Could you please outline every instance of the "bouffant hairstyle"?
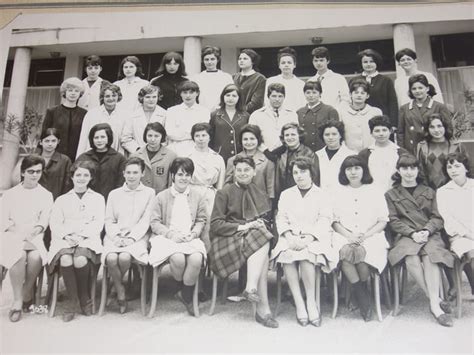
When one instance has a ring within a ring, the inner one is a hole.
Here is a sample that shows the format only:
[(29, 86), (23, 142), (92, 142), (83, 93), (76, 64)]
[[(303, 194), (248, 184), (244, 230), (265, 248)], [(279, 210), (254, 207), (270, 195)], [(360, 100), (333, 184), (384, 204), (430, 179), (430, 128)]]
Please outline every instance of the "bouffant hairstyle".
[(282, 57), (287, 57), (287, 56), (292, 58), (295, 66), (296, 66), (297, 58), (297, 53), (293, 48), (289, 47), (284, 47), (278, 51), (277, 58), (278, 64), (279, 64)]
[(118, 79), (122, 79), (126, 77), (123, 71), (123, 67), (126, 62), (129, 62), (135, 65), (137, 69), (135, 75), (136, 76), (142, 78), (144, 77), (142, 66), (142, 65), (138, 57), (134, 56), (126, 56), (121, 62), (119, 68)]
[(194, 142), (195, 137), (195, 133), (202, 131), (206, 131), (210, 137), (212, 133), (211, 126), (209, 123), (204, 122), (200, 122), (193, 125), (191, 129), (191, 136)]
[(414, 60), (418, 59), (417, 58), (416, 52), (411, 49), (407, 48), (405, 48), (396, 52), (395, 57), (396, 61), (399, 62), (402, 57), (406, 55), (406, 56), (410, 57)]
[(160, 88), (157, 86), (151, 85), (147, 85), (140, 89), (140, 90), (138, 93), (138, 101), (142, 104), (143, 104), (143, 100), (145, 96), (157, 92), (158, 100), (159, 102), (161, 92)]
[(313, 165), (313, 161), (309, 157), (303, 156), (299, 157), (298, 156), (295, 160), (290, 163), (290, 171), (293, 172), (294, 166), (297, 166), (299, 169), (304, 170), (309, 170), (312, 181), (314, 181), (316, 177), (315, 176), (315, 170)]
[(424, 124), (424, 129), (425, 141), (430, 142), (433, 138), (429, 132), (429, 128), (431, 123), (435, 120), (438, 119), (442, 124), (445, 130), (445, 131), (444, 135), (447, 140), (450, 140), (453, 136), (453, 128), (451, 123), (447, 118), (442, 115), (438, 113), (432, 113), (428, 118)]
[(423, 178), (420, 173), (420, 167), (419, 162), (417, 158), (411, 154), (407, 153), (405, 153), (400, 156), (397, 162), (396, 167), (397, 171), (391, 177), (394, 182), (394, 186), (397, 186), (401, 184), (402, 179), (398, 171), (400, 168), (404, 168), (408, 167), (417, 168), (418, 170), (418, 175), (416, 179), (416, 180), (418, 184), (423, 182)]
[(112, 91), (112, 92), (117, 94), (118, 97), (117, 102), (119, 102), (121, 101), (123, 96), (122, 95), (120, 87), (117, 85), (106, 82), (108, 83), (103, 84), (105, 85), (101, 85), (99, 96), (99, 100), (101, 105), (104, 104), (104, 99), (105, 91), (108, 90)]
[(420, 83), (426, 87), (429, 88), (428, 93), (429, 96), (432, 97), (436, 95), (436, 91), (433, 85), (429, 83), (425, 75), (423, 74), (416, 74), (411, 76), (410, 76), (408, 81), (409, 85), (408, 84), (409, 88), (408, 95), (411, 99), (415, 99), (415, 98), (411, 91), (412, 86), (416, 83)]
[(322, 47), (317, 47), (312, 50), (311, 54), (313, 58), (326, 58), (329, 62), (330, 60), (330, 54), (329, 50), (325, 47), (321, 46)]
[(63, 81), (60, 87), (60, 91), (61, 97), (65, 98), (65, 94), (67, 90), (71, 88), (78, 89), (80, 92), (80, 97), (84, 94), (85, 90), (84, 84), (83, 83), (79, 78), (75, 77), (71, 77)]
[(219, 63), (221, 58), (221, 50), (219, 47), (211, 46), (206, 46), (202, 49), (201, 54), (201, 60), (203, 61), (205, 56), (209, 55), (213, 55), (217, 58), (217, 62)]
[(386, 127), (390, 130), (392, 129), (392, 125), (389, 117), (385, 115), (379, 115), (372, 117), (368, 122), (369, 128), (371, 133), (373, 132), (374, 128), (378, 126), (382, 126)]
[(252, 49), (242, 49), (240, 52), (240, 54), (245, 54), (250, 57), (250, 58), (252, 62), (252, 66), (254, 70), (258, 71), (258, 67), (260, 63), (261, 57), (257, 52)]
[(46, 165), (45, 160), (39, 155), (35, 154), (32, 154), (25, 157), (24, 158), (21, 163), (20, 168), (21, 181), (25, 180), (24, 179), (24, 174), (27, 169), (35, 165), (41, 164), (42, 168), (43, 171)]
[(96, 132), (104, 129), (107, 137), (107, 148), (110, 148), (113, 142), (113, 132), (111, 126), (107, 123), (100, 123), (95, 125), (90, 129), (88, 137), (89, 143), (91, 148), (92, 148), (95, 152), (96, 148), (94, 144), (94, 136)]
[(448, 164), (452, 164), (456, 161), (464, 165), (464, 166), (466, 170), (466, 176), (469, 178), (473, 178), (470, 166), (470, 162), (468, 157), (464, 152), (458, 151), (457, 152), (449, 153), (447, 156), (446, 161), (443, 167), (446, 174), (446, 176), (450, 176), (447, 173), (447, 166)]
[(363, 171), (363, 175), (361, 180), (362, 184), (370, 184), (374, 181), (370, 173), (367, 163), (361, 158), (357, 155), (351, 155), (346, 157), (342, 163), (340, 169), (338, 179), (341, 185), (345, 185), (346, 186), (350, 184), (350, 183), (345, 173), (346, 169), (357, 166), (361, 167)]
[(324, 142), (324, 133), (327, 128), (331, 128), (333, 127), (337, 129), (341, 137), (341, 144), (343, 140), (344, 142), (345, 136), (345, 131), (344, 122), (333, 119), (328, 119), (319, 126), (318, 129), (319, 136)]
[(383, 59), (381, 55), (376, 51), (372, 49), (367, 49), (358, 53), (358, 57), (361, 63), (363, 57), (368, 57), (372, 58), (378, 68), (380, 68), (381, 67), (383, 63)]
[(175, 75), (180, 76), (186, 76), (185, 64), (183, 58), (181, 54), (176, 52), (169, 52), (164, 55), (162, 59), (159, 67), (156, 73), (156, 75), (171, 75), (166, 70), (166, 64), (168, 64), (173, 60), (180, 65), (179, 66), (179, 67)]
[(46, 129), (41, 133), (40, 140), (41, 141), (47, 137), (51, 135), (55, 136), (59, 141), (61, 139), (59, 130), (56, 128), (51, 127)]
[(253, 134), (256, 138), (259, 146), (263, 143), (263, 139), (260, 127), (256, 125), (251, 124), (247, 124), (243, 126), (239, 135), (239, 140), (242, 144), (242, 140), (244, 133), (249, 133)]
[(220, 107), (221, 109), (225, 109), (225, 105), (224, 96), (229, 93), (235, 91), (236, 91), (239, 98), (235, 107), (236, 111), (243, 111), (243, 102), (240, 89), (237, 85), (233, 84), (229, 84), (224, 87), (224, 88), (220, 96)]
[(146, 138), (148, 131), (152, 130), (161, 134), (161, 143), (164, 143), (166, 140), (167, 133), (164, 127), (161, 123), (157, 122), (152, 122), (147, 124), (144, 130), (143, 137), (143, 141), (146, 143), (148, 143)]
[(359, 88), (361, 88), (368, 94), (370, 94), (370, 85), (365, 79), (359, 78), (353, 78), (349, 83), (349, 87), (350, 93), (354, 92), (355, 91)]
[(128, 165), (138, 165), (143, 173), (144, 169), (145, 169), (145, 163), (143, 159), (139, 157), (129, 157), (126, 161), (124, 167), (124, 171)]
[(273, 91), (275, 91), (284, 95), (285, 96), (286, 96), (286, 92), (285, 87), (283, 84), (279, 83), (273, 83), (269, 85), (267, 89), (267, 97), (269, 97)]
[(234, 167), (238, 165), (237, 164), (241, 163), (245, 163), (252, 167), (254, 169), (256, 168), (255, 161), (250, 157), (243, 156), (237, 155), (234, 160), (233, 163)]
[(185, 81), (180, 84), (179, 85), (177, 91), (179, 95), (183, 92), (186, 91), (190, 91), (197, 92), (198, 94), (200, 93), (200, 89), (198, 84), (196, 82), (192, 81)]
[(172, 177), (172, 181), (174, 182), (174, 178), (176, 173), (181, 169), (186, 173), (190, 175), (193, 175), (194, 171), (194, 165), (193, 161), (189, 158), (183, 157), (179, 157), (174, 159), (170, 166), (169, 170)]
[(286, 130), (291, 129), (296, 129), (299, 137), (299, 140), (300, 144), (303, 144), (305, 139), (305, 132), (304, 128), (299, 125), (299, 124), (295, 122), (291, 122), (282, 126), (281, 130), (280, 139), (283, 144), (285, 144), (284, 141), (284, 134)]
[(304, 92), (308, 90), (315, 90), (322, 94), (323, 90), (320, 82), (316, 81), (308, 81), (304, 84), (303, 91)]

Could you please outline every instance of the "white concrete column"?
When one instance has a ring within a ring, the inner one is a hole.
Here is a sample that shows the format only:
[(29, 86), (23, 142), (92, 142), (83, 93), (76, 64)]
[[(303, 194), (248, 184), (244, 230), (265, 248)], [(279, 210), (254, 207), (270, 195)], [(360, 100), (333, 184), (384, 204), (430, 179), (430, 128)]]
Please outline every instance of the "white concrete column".
[(430, 38), (428, 34), (419, 34), (421, 35), (416, 35), (415, 40), (416, 47), (417, 59), (418, 68), (423, 71), (431, 72), (436, 76), (436, 67), (434, 64), (431, 48), (431, 43)]
[(8, 58), (10, 44), (11, 34), (11, 23), (1, 29), (0, 30), (0, 82), (2, 85), (0, 93), (0, 108), (3, 102), (2, 96), (3, 94), (3, 86), (5, 78), (5, 75)]
[(186, 71), (189, 76), (197, 74), (201, 71), (201, 45), (202, 39), (199, 37), (186, 37), (184, 40), (184, 62), (186, 67)]
[(231, 74), (238, 72), (237, 60), (238, 56), (238, 52), (237, 48), (233, 47), (231, 48), (222, 48), (221, 51), (221, 70)]
[[(15, 53), (11, 84), (8, 102), (7, 113), (7, 119), (11, 116), (15, 116), (20, 123), (23, 122), (29, 73), (31, 61), (32, 48), (17, 48)], [(0, 190), (8, 189), (11, 185), (11, 175), (18, 158), (19, 148), (19, 138), (17, 134), (11, 134), (4, 130), (3, 149), (2, 147), (1, 171)]]
[(66, 57), (65, 63), (64, 78), (65, 79), (72, 77), (77, 77), (81, 79), (82, 78), (81, 73), (82, 66), (81, 63), (79, 55), (72, 54), (68, 54)]
[[(405, 48), (409, 48), (416, 51), (415, 42), (415, 38), (412, 24), (396, 24), (393, 28), (393, 34), (394, 50), (395, 54), (398, 50)], [(396, 64), (397, 73), (397, 77), (404, 74), (403, 69)]]

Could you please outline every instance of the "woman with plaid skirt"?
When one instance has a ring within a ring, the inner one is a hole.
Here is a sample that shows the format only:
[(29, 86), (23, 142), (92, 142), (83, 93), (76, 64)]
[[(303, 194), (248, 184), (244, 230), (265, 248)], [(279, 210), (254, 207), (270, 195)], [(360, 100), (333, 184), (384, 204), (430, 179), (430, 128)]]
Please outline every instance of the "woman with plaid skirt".
[(271, 207), (268, 197), (251, 181), (255, 174), (255, 163), (252, 158), (237, 156), (234, 161), (234, 171), (235, 183), (226, 186), (217, 192), (212, 213), (210, 230), (211, 248), (210, 252), (211, 268), (216, 275), (222, 278), (227, 277), (247, 263), (247, 282), (245, 290), (242, 295), (245, 299), (256, 304), (257, 311), (255, 317), (257, 322), (267, 327), (278, 328), (278, 323), (272, 316), (268, 302), (267, 281), (269, 242), (273, 237), (268, 228)]

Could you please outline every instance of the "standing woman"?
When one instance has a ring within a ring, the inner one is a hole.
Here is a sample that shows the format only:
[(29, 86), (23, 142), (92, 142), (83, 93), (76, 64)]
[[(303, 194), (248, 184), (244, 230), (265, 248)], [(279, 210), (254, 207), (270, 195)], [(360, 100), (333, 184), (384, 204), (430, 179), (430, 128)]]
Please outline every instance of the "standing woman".
[(417, 158), (420, 162), (422, 172), (426, 183), (435, 190), (442, 186), (450, 180), (445, 168), (446, 164), (446, 158), (449, 153), (459, 152), (468, 155), (462, 144), (452, 139), (452, 127), (451, 122), (447, 121), (442, 115), (434, 113), (430, 115), (424, 126), (425, 140), (418, 143), (417, 150)]
[(92, 315), (92, 301), (90, 297), (89, 282), (91, 264), (100, 265), (100, 255), (102, 251), (101, 234), (104, 225), (105, 203), (104, 197), (89, 188), (89, 184), (95, 176), (95, 164), (89, 161), (76, 161), (71, 168), (73, 185), (73, 189), (58, 198), (54, 203), (51, 214), (50, 225), (52, 236), (51, 246), (48, 255), (48, 270), (51, 275), (59, 264), (69, 298), (73, 306), (63, 314), (63, 321), (68, 322), (74, 318), (76, 313), (81, 313), (87, 316)]
[(367, 101), (368, 104), (381, 110), (383, 114), (389, 117), (391, 122), (392, 128), (396, 129), (398, 125), (398, 103), (393, 81), (388, 77), (380, 74), (377, 69), (381, 67), (383, 63), (383, 58), (378, 52), (372, 49), (367, 49), (358, 53), (358, 56), (361, 63), (362, 73), (358, 78), (365, 79), (370, 86), (370, 96)]
[(277, 199), (281, 192), (290, 187), (295, 186), (295, 184), (291, 167), (294, 160), (299, 157), (308, 157), (312, 162), (312, 171), (311, 175), (314, 183), (318, 186), (320, 185), (320, 181), (319, 160), (315, 153), (308, 147), (304, 145), (304, 130), (296, 123), (289, 123), (282, 126), (280, 138), (283, 143), (285, 150), (282, 155), (278, 158), (276, 163), (275, 186), (275, 195)]
[(173, 186), (157, 194), (153, 202), (150, 223), (152, 234), (150, 241), (151, 245), (149, 263), (154, 267), (161, 265), (165, 261), (169, 260), (171, 272), (174, 278), (179, 284), (178, 298), (182, 301), (190, 315), (194, 315), (192, 300), (194, 287), (199, 277), (200, 271), (207, 254), (204, 243), (201, 239), (201, 234), (206, 222), (206, 207), (202, 194), (190, 186), (194, 168), (193, 162), (188, 158), (176, 158), (171, 165), (170, 170)]
[(102, 263), (106, 263), (113, 281), (117, 295), (120, 314), (126, 313), (127, 305), (125, 295), (125, 288), (122, 281), (124, 275), (130, 268), (132, 260), (145, 266), (148, 262), (148, 243), (151, 205), (156, 193), (153, 189), (145, 186), (140, 181), (143, 176), (145, 165), (143, 160), (137, 157), (131, 157), (126, 161), (124, 170), (125, 184), (121, 187), (111, 192), (106, 207), (104, 249), (102, 256)]
[(147, 123), (143, 133), (143, 139), (145, 146), (141, 147), (133, 156), (141, 158), (145, 163), (144, 175), (141, 180), (144, 185), (153, 188), (156, 194), (164, 190), (170, 185), (169, 178), (169, 168), (174, 159), (177, 157), (175, 153), (162, 145), (166, 140), (167, 135), (164, 127), (158, 122)]
[(89, 143), (92, 148), (78, 157), (76, 161), (90, 161), (96, 164), (96, 169), (94, 178), (91, 183), (91, 187), (94, 191), (99, 192), (106, 200), (110, 191), (123, 185), (124, 181), (123, 174), (117, 173), (124, 170), (125, 158), (123, 155), (111, 147), (113, 140), (113, 134), (112, 129), (108, 123), (100, 123), (93, 126), (89, 133)]
[(40, 138), (40, 155), (45, 161), (45, 166), (39, 182), (42, 186), (52, 193), (54, 199), (70, 190), (71, 186), (70, 174), (71, 160), (65, 155), (58, 152), (57, 147), (61, 139), (59, 132), (56, 128), (47, 128), (42, 134)]
[(122, 154), (124, 151), (121, 145), (121, 136), (126, 122), (130, 120), (131, 112), (120, 105), (118, 103), (122, 101), (122, 94), (119, 86), (105, 82), (101, 88), (99, 99), (101, 105), (98, 107), (89, 111), (84, 118), (81, 131), (81, 135), (76, 155), (77, 157), (90, 149), (91, 149), (88, 138), (91, 127), (100, 123), (107, 123), (111, 126), (114, 136), (114, 140), (111, 147)]
[(242, 101), (245, 111), (250, 114), (264, 105), (266, 78), (261, 74), (257, 72), (259, 61), (260, 63), (260, 57), (253, 49), (243, 49), (240, 53), (238, 60), (238, 65), (240, 69), (240, 72), (233, 75), (234, 82), (240, 89), (242, 96)]
[(436, 93), (435, 89), (428, 81), (427, 77), (423, 74), (418, 74), (410, 77), (408, 81), (409, 85), (409, 95), (412, 100), (400, 108), (397, 135), (397, 142), (399, 146), (406, 149), (412, 154), (416, 154), (417, 144), (425, 138), (425, 132), (424, 127), (429, 116), (434, 113), (440, 114), (449, 123), (451, 119), (451, 114), (445, 105), (434, 100), (433, 97)]
[(242, 151), (242, 146), (239, 138), (242, 127), (248, 123), (249, 118), (249, 114), (242, 109), (242, 98), (240, 90), (234, 83), (225, 86), (220, 96), (220, 107), (211, 113), (210, 125), (211, 127), (211, 140), (209, 146), (223, 157), (225, 163), (229, 158)]
[[(208, 108), (211, 112), (219, 108), (219, 97), (223, 89), (228, 85), (233, 83), (232, 76), (218, 68), (221, 58), (221, 52), (220, 48), (212, 46), (207, 46), (202, 49), (201, 55), (202, 63), (204, 64), (205, 70), (193, 77), (192, 80), (198, 84), (201, 92), (200, 97), (200, 104)], [(221, 103), (220, 108), (224, 107)]]
[(118, 76), (118, 80), (113, 83), (118, 86), (119, 86), (123, 97), (120, 106), (129, 111), (133, 111), (139, 108), (138, 95), (139, 90), (150, 82), (141, 78), (145, 77), (142, 70), (142, 65), (139, 59), (135, 56), (126, 56), (121, 62)]
[(269, 160), (259, 148), (263, 142), (262, 134), (259, 126), (248, 124), (242, 128), (239, 139), (243, 147), (243, 151), (232, 157), (228, 160), (227, 165), (225, 181), (225, 185), (235, 183), (235, 171), (234, 160), (238, 157), (248, 157), (252, 158), (255, 164), (255, 175), (252, 179), (253, 182), (261, 192), (265, 193), (271, 201), (275, 196), (275, 166), (273, 162)]
[(404, 70), (404, 75), (397, 77), (394, 84), (398, 100), (399, 107), (410, 102), (409, 77), (422, 74), (427, 78), (428, 83), (432, 85), (436, 93), (432, 96), (434, 100), (440, 103), (444, 103), (441, 90), (438, 82), (434, 75), (429, 72), (425, 72), (418, 70), (417, 63), (417, 57), (416, 52), (408, 48), (405, 48), (398, 51), (395, 55), (396, 62)]
[(176, 52), (168, 52), (163, 57), (159, 68), (156, 73), (157, 76), (151, 80), (151, 85), (160, 87), (161, 98), (159, 101), (160, 106), (166, 109), (181, 103), (182, 99), (178, 89), (183, 82), (187, 81), (184, 61), (182, 55)]
[[(306, 158), (297, 158), (292, 165), (292, 173), (297, 185), (282, 192), (278, 206), (278, 213), (276, 217), (277, 230), (280, 237), (276, 246), (272, 253), (272, 259), (276, 258), (276, 262), (282, 264), (296, 307), (296, 318), (299, 325), (304, 326), (310, 324), (316, 327), (321, 326), (321, 315), (316, 303), (315, 288), (315, 265), (320, 265), (325, 272), (330, 272), (336, 267), (339, 260), (338, 250), (332, 248), (332, 231), (331, 227), (332, 211), (328, 204), (329, 197), (318, 187), (314, 185), (311, 170), (312, 161)], [(306, 297), (306, 303), (303, 298), (300, 285), (300, 274), (304, 285)]]
[(447, 313), (451, 313), (451, 305), (446, 301), (442, 301), (439, 296), (440, 278), (440, 269), (438, 264), (443, 264), (452, 269), (454, 259), (450, 252), (445, 246), (441, 236), (441, 231), (443, 227), (443, 220), (438, 211), (435, 192), (429, 187), (421, 183), (417, 159), (411, 155), (402, 155), (396, 164), (397, 172), (393, 175), (394, 187), (385, 194), (389, 210), (390, 226), (396, 235), (393, 247), (390, 251), (388, 257), (391, 265), (396, 265), (402, 261), (404, 261), (409, 272), (429, 299), (431, 312), (440, 325), (449, 327), (453, 326), (453, 320)]
[(333, 120), (328, 120), (319, 127), (319, 135), (326, 146), (316, 152), (319, 163), (321, 188), (327, 192), (330, 190), (341, 186), (339, 183), (338, 178), (340, 167), (345, 158), (358, 153), (350, 149), (345, 145), (344, 138), (345, 136), (344, 125), (341, 121)]
[(37, 155), (29, 155), (24, 158), (21, 164), (21, 183), (4, 192), (1, 202), (2, 219), (1, 232), (0, 266), (9, 270), (9, 273), (13, 291), (13, 303), (9, 312), (9, 318), (11, 322), (18, 322), (21, 317), (22, 309), (26, 311), (32, 303), (33, 297), (32, 290), (36, 279), (40, 272), (42, 267), (47, 261), (47, 252), (43, 242), (43, 236), (48, 224), (50, 212), (53, 202), (53, 195), (39, 184), (40, 179), (45, 165), (44, 159)]
[(67, 155), (71, 161), (75, 160), (80, 137), (82, 124), (87, 111), (76, 104), (84, 92), (84, 85), (80, 79), (76, 78), (68, 78), (61, 84), (60, 91), (62, 99), (60, 105), (47, 109), (42, 127), (42, 132), (49, 128), (57, 128), (63, 137), (57, 148), (58, 152)]
[(147, 124), (153, 122), (158, 122), (163, 125), (165, 124), (166, 110), (161, 107), (157, 104), (160, 94), (160, 90), (158, 87), (151, 85), (147, 85), (140, 90), (138, 94), (138, 100), (142, 106), (136, 110), (129, 119), (126, 120), (122, 133), (121, 142), (122, 147), (130, 154), (134, 153), (144, 146), (143, 135), (144, 130)]
[(267, 278), (269, 259), (269, 243), (273, 236), (269, 229), (271, 214), (271, 206), (268, 198), (264, 192), (260, 191), (252, 181), (255, 174), (255, 162), (249, 157), (236, 157), (234, 161), (235, 171), (235, 183), (226, 186), (217, 192), (211, 219), (210, 235), (211, 239), (210, 264), (214, 273), (221, 278), (227, 277), (247, 263), (247, 282), (243, 296), (246, 300), (256, 304), (257, 311), (255, 315), (256, 321), (266, 327), (277, 328), (279, 323), (272, 317), (268, 301)]
[[(273, 83), (279, 83), (285, 86), (285, 100), (283, 106), (295, 112), (306, 105), (306, 101), (303, 90), (305, 82), (294, 75), (293, 73), (296, 67), (296, 63), (297, 53), (292, 47), (286, 47), (278, 50), (277, 60), (281, 74), (271, 77), (267, 79), (265, 92), (267, 92), (268, 86)], [(265, 95), (265, 104), (268, 104), (268, 97)]]
[(384, 230), (388, 221), (388, 213), (387, 204), (384, 199), (383, 191), (372, 185), (373, 180), (370, 174), (367, 164), (357, 155), (353, 155), (346, 158), (342, 163), (339, 174), (339, 181), (342, 186), (333, 197), (334, 218), (333, 227), (336, 232), (333, 236), (333, 244), (339, 252), (343, 272), (353, 288), (356, 302), (360, 309), (360, 313), (366, 322), (371, 320), (372, 309), (371, 304), (371, 296), (368, 292), (367, 285), (370, 275), (370, 267), (375, 268), (380, 274), (384, 269), (387, 262), (387, 250), (389, 246), (385, 237)]

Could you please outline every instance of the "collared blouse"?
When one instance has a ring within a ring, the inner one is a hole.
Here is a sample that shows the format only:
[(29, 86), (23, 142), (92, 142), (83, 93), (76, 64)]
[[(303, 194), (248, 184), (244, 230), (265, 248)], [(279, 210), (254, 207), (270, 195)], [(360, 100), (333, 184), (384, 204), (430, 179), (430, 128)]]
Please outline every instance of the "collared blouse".
[(138, 92), (145, 86), (149, 84), (149, 81), (142, 79), (138, 77), (135, 77), (132, 82), (129, 82), (127, 78), (124, 78), (113, 83), (121, 88), (122, 98), (118, 105), (122, 108), (128, 111), (133, 111), (137, 109), (141, 106), (140, 102), (138, 100)]
[(340, 147), (330, 160), (326, 151), (326, 147), (321, 149), (316, 152), (319, 162), (319, 166), (321, 178), (321, 188), (327, 191), (341, 186), (339, 182), (338, 177), (341, 165), (344, 160), (347, 156), (356, 154), (358, 153), (350, 149), (342, 142)]
[(85, 89), (84, 93), (81, 97), (78, 102), (78, 106), (83, 108), (88, 111), (92, 109), (96, 108), (100, 106), (100, 93), (101, 87), (103, 80), (102, 78), (98, 77), (96, 81), (90, 86), (87, 78), (83, 79), (83, 84)]

